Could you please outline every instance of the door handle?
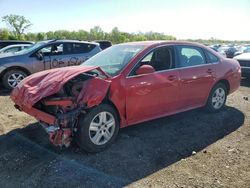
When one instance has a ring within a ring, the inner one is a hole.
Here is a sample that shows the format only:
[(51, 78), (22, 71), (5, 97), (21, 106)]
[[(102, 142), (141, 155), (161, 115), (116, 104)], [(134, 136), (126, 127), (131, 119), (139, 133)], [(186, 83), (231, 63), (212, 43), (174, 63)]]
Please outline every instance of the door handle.
[(177, 76), (173, 75), (169, 75), (171, 76), (168, 76), (168, 80), (171, 81), (173, 81), (177, 79)]
[(213, 72), (213, 70), (212, 69), (208, 69), (207, 72), (207, 73), (212, 74)]

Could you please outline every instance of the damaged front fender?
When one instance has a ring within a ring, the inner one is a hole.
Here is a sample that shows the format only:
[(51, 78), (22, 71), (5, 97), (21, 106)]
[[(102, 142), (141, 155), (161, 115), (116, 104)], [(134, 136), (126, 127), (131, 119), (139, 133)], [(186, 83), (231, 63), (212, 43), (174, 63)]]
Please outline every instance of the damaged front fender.
[(77, 67), (68, 67), (59, 69), (55, 69), (34, 74), (24, 80), (18, 87), (14, 89), (10, 97), (14, 101), (15, 105), (18, 109), (27, 113), (35, 117), (43, 126), (48, 133), (51, 141), (54, 145), (65, 146), (69, 146), (72, 137), (76, 128), (78, 117), (80, 113), (85, 111), (90, 108), (98, 105), (103, 101), (107, 94), (111, 81), (107, 79), (103, 79), (95, 75), (87, 74), (94, 69), (98, 70), (98, 67)]

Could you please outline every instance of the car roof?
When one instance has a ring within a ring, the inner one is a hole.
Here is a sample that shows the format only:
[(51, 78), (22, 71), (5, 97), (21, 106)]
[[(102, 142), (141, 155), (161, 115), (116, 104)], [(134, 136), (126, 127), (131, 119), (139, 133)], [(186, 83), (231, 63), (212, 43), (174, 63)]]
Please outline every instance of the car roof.
[(162, 40), (158, 40), (156, 41), (146, 41), (132, 42), (124, 43), (120, 45), (138, 45), (149, 46), (147, 47), (152, 46), (168, 45), (194, 45), (200, 47), (204, 47), (202, 48), (207, 47), (199, 43), (194, 42), (180, 41), (170, 41)]
[(35, 43), (31, 41), (27, 41), (15, 40), (0, 40), (0, 43), (7, 43), (11, 42), (11, 43), (15, 42), (22, 43)]
[(31, 46), (33, 44), (14, 44), (12, 45), (5, 46), (7, 47), (5, 48), (10, 47), (14, 47), (27, 46)]
[[(75, 40), (69, 40), (63, 39), (60, 39), (56, 40), (51, 40), (45, 41), (43, 42), (51, 43), (80, 43), (89, 44), (93, 44), (98, 45), (98, 43), (85, 41)], [(42, 42), (44, 41), (40, 41)]]

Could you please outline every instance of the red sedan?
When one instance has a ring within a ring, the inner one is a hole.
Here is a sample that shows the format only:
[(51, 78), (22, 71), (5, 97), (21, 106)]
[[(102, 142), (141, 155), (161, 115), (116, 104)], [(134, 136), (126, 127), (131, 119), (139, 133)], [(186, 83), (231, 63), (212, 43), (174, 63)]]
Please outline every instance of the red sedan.
[(217, 112), (225, 106), (227, 95), (235, 91), (240, 86), (241, 72), (239, 63), (232, 59), (227, 59), (210, 49), (202, 45), (193, 43), (170, 41), (149, 41), (145, 42), (137, 42), (115, 45), (101, 52), (79, 66), (62, 68), (44, 71), (31, 75), (21, 82), (12, 92), (11, 98), (15, 103), (16, 108), (35, 117), (46, 130), (52, 143), (59, 146), (69, 146), (74, 136), (80, 147), (90, 152), (97, 152), (103, 150), (113, 142), (118, 133), (119, 129), (142, 122), (204, 106), (211, 112)]

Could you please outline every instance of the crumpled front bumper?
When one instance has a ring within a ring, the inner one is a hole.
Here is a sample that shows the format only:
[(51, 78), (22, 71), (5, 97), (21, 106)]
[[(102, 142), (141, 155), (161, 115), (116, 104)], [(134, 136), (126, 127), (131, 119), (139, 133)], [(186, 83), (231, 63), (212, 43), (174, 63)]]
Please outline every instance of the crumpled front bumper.
[[(21, 107), (17, 105), (15, 105), (16, 108), (21, 111), (25, 112), (30, 115), (36, 118), (45, 130), (49, 135), (49, 138), (52, 143), (57, 146), (64, 146), (68, 147), (70, 145), (72, 138), (73, 132), (73, 128), (72, 130), (75, 121), (79, 115), (81, 111), (81, 108), (77, 108), (68, 112), (61, 114), (52, 115), (43, 111), (40, 110), (34, 107), (29, 108), (24, 106), (25, 107)], [(69, 100), (62, 100), (60, 101), (56, 101), (60, 104), (69, 104)], [(56, 102), (52, 101), (48, 101), (47, 103), (52, 105)]]

